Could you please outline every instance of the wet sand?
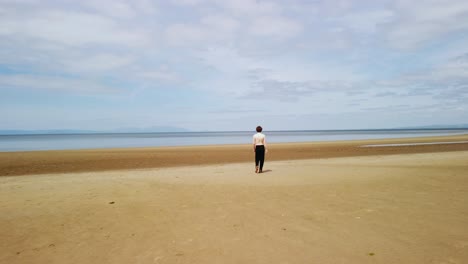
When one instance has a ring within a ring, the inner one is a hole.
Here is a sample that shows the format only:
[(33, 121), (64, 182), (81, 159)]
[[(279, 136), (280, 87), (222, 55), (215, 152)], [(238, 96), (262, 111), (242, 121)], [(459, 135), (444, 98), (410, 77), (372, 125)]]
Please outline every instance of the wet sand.
[[(296, 146), (292, 153), (301, 153), (301, 146), (309, 156), (311, 150), (324, 149), (364, 149), (371, 152), (332, 158), (315, 156), (311, 159), (267, 161), (263, 174), (254, 174), (252, 162), (229, 162), (222, 164), (204, 164), (197, 160), (193, 165), (119, 170), (36, 174), (0, 177), (0, 263), (250, 263), (468, 263), (468, 150), (450, 148), (467, 144), (427, 145), (415, 149), (407, 146), (382, 148), (359, 148), (360, 144), (369, 142), (330, 143), (293, 145), (289, 144), (271, 146), (271, 155)], [(245, 153), (245, 146), (226, 146), (226, 152), (235, 148)], [(137, 152), (143, 155), (140, 150), (111, 150), (115, 153)], [(54, 161), (59, 157), (54, 155), (43, 160)], [(399, 142), (403, 140), (385, 140), (377, 142)], [(185, 148), (190, 154), (198, 148)], [(201, 147), (205, 150), (216, 147)]]
[[(254, 154), (251, 145), (224, 145), (219, 146), (169, 147), (147, 148), (105, 149), (50, 151), (11, 152), (0, 152), (0, 176), (76, 172), (107, 171), (127, 169), (158, 168), (169, 167), (250, 162), (254, 161)], [(468, 135), (459, 135), (455, 136), (370, 140), (298, 143), (270, 144), (268, 148), (267, 161), (295, 160), (340, 157), (419, 153), (427, 153), (468, 150), (468, 142), (457, 144), (450, 144), (450, 142), (463, 142), (468, 140)], [(432, 143), (434, 142), (442, 142), (446, 144), (428, 145), (413, 145), (378, 147), (361, 147), (366, 145), (383, 144)]]

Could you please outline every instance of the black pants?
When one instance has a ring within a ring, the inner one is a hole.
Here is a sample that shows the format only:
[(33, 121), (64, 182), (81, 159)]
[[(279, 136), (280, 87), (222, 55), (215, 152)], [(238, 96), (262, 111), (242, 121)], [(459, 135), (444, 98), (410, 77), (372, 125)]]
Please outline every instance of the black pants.
[(265, 149), (263, 145), (257, 145), (255, 148), (255, 162), (256, 166), (259, 166), (260, 172), (263, 168), (263, 167), (265, 156)]

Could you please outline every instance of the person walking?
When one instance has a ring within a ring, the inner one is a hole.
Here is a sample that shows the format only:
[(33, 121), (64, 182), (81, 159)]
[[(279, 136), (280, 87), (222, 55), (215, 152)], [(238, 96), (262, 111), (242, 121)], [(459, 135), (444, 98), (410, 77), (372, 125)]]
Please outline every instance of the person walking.
[(257, 125), (256, 130), (257, 133), (253, 135), (253, 149), (255, 153), (255, 165), (256, 167), (255, 172), (258, 173), (262, 173), (264, 163), (265, 155), (266, 151), (267, 153), (266, 139), (265, 135), (262, 133), (262, 127)]

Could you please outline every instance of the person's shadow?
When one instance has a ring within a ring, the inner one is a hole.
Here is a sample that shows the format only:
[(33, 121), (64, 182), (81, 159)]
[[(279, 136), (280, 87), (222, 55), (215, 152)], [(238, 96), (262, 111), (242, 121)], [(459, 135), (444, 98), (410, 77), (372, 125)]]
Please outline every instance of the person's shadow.
[(268, 169), (267, 170), (263, 170), (262, 173), (265, 173), (272, 172), (272, 170)]

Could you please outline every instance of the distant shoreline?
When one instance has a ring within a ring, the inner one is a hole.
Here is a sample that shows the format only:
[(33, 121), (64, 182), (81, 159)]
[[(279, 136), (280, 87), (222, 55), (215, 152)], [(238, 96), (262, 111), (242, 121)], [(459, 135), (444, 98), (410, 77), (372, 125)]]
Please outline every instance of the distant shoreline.
[[(151, 134), (178, 133), (182, 134), (187, 133), (240, 133), (253, 132), (248, 130), (204, 131), (192, 131), (188, 130), (182, 131), (110, 131), (68, 130), (0, 130), (0, 136), (12, 136), (45, 135), (89, 135), (112, 134)], [(341, 132), (376, 131), (447, 131), (463, 131), (468, 130), (468, 127), (442, 127), (438, 128), (387, 128), (365, 129), (312, 129), (290, 130), (270, 130), (264, 132), (337, 132)]]
[[(253, 131), (224, 131), (216, 132), (160, 132), (152, 133), (148, 132), (142, 133), (95, 133), (73, 134), (42, 134), (20, 135), (6, 135), (0, 136), (0, 152), (36, 151), (57, 150), (100, 149), (125, 148), (167, 147), (180, 146), (208, 146), (249, 144)], [(468, 129), (393, 129), (389, 130), (383, 129), (372, 129), (370, 130), (324, 130), (266, 131), (269, 143), (290, 143), (365, 140), (378, 140), (392, 138), (409, 138), (443, 136), (451, 136), (463, 134), (468, 134)]]

